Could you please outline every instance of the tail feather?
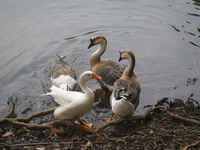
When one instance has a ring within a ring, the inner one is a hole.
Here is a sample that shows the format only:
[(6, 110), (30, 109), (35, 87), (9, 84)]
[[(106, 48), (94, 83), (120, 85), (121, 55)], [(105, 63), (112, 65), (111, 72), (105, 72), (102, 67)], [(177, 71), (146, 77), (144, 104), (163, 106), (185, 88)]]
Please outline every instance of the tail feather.
[(65, 56), (62, 57), (57, 54), (56, 55), (60, 60), (62, 62), (65, 64), (67, 63), (64, 59), (67, 57)]
[(39, 96), (50, 96), (48, 95), (52, 96), (53, 94), (54, 92), (55, 94), (54, 90), (55, 92), (58, 88), (56, 86), (52, 85), (51, 89), (50, 87), (51, 91), (50, 93), (43, 94)]
[(44, 94), (39, 95), (41, 96), (47, 96), (51, 95), (51, 93), (48, 93)]

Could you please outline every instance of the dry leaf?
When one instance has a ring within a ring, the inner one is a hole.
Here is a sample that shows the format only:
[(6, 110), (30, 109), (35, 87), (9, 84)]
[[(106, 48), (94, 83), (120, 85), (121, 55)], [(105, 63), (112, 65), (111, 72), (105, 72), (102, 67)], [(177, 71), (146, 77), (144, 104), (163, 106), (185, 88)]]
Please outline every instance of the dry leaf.
[(12, 132), (7, 132), (3, 135), (2, 136), (2, 137), (6, 137), (12, 135), (14, 133)]

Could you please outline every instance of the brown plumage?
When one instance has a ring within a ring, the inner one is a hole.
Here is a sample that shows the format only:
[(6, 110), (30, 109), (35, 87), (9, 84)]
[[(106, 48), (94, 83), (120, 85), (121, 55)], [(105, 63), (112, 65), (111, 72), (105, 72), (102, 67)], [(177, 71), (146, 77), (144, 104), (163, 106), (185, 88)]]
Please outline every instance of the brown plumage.
[(59, 59), (60, 60), (58, 60), (54, 62), (53, 61), (52, 68), (52, 78), (57, 78), (61, 75), (69, 75), (76, 80), (77, 80), (76, 74), (74, 70), (71, 65), (64, 60), (66, 57), (66, 56), (61, 57), (58, 55), (57, 55)]
[(121, 65), (117, 63), (113, 60), (109, 59), (105, 59), (103, 60), (102, 58), (102, 61), (100, 61), (99, 65), (97, 65), (91, 69), (92, 71), (101, 76), (103, 76), (103, 77), (102, 81), (108, 85), (113, 86), (115, 81), (120, 78), (123, 72), (123, 71), (125, 68)]
[(105, 92), (112, 91), (113, 89), (114, 82), (121, 77), (125, 68), (117, 62), (111, 59), (104, 59), (100, 58), (103, 53), (105, 52), (107, 44), (107, 40), (103, 36), (99, 35), (96, 35), (96, 36), (90, 39), (90, 45), (87, 47), (90, 48), (95, 45), (100, 44), (99, 48), (91, 55), (90, 60), (91, 70), (97, 74), (102, 77), (102, 81), (100, 80), (98, 80), (102, 88)]
[(76, 74), (74, 70), (71, 65), (64, 60), (64, 58), (67, 56), (61, 57), (58, 55), (57, 55), (59, 58), (59, 60), (58, 60), (54, 62), (53, 61), (52, 68), (52, 74), (51, 79), (52, 85), (54, 85), (61, 89), (69, 91), (70, 89), (70, 91), (74, 90), (75, 87), (77, 83), (76, 79), (77, 80)]
[[(134, 103), (137, 99), (140, 93), (140, 85), (135, 76), (133, 73), (133, 70), (135, 66), (135, 57), (131, 50), (127, 49), (125, 49), (120, 52), (120, 56), (119, 61), (121, 61), (123, 59), (129, 59), (130, 64), (129, 65), (125, 70), (122, 75), (120, 79), (115, 82), (114, 87), (115, 87), (114, 94), (116, 100), (118, 100), (122, 97), (126, 97), (127, 100), (130, 100), (130, 102)], [(139, 104), (137, 103), (136, 103), (137, 105)]]
[(140, 85), (135, 76), (133, 72), (133, 70), (135, 66), (135, 57), (131, 50), (127, 49), (123, 49), (125, 50), (120, 51), (120, 57), (119, 61), (123, 59), (129, 59), (129, 64), (127, 68), (124, 71), (120, 79), (117, 80), (114, 84), (114, 90), (110, 98), (110, 102), (112, 109), (112, 113), (110, 121), (112, 120), (113, 113), (120, 117), (125, 117), (133, 114), (134, 111), (137, 107), (139, 103), (140, 92), (141, 90)]

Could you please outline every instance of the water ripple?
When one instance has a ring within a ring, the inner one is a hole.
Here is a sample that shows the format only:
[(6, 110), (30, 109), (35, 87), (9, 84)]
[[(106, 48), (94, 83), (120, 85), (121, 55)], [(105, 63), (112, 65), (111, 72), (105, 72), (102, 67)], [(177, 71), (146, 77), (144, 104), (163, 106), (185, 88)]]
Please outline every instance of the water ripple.
[(101, 31), (106, 31), (104, 30), (95, 30), (93, 31), (87, 32), (76, 36), (72, 36), (64, 39), (64, 40), (68, 40), (76, 38), (82, 36), (90, 34)]

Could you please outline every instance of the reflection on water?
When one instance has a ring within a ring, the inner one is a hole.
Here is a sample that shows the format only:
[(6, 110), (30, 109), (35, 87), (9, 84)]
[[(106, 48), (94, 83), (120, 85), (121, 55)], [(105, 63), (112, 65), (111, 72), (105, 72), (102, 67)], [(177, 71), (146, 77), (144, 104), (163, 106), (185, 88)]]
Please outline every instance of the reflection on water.
[[(51, 64), (57, 59), (55, 54), (66, 55), (66, 59), (75, 68), (78, 78), (83, 71), (90, 70), (89, 56), (99, 47), (88, 48), (90, 38), (98, 34), (103, 35), (107, 38), (108, 44), (107, 50), (102, 57), (117, 60), (119, 56), (118, 51), (127, 48), (131, 49), (134, 53), (136, 57), (135, 73), (142, 88), (140, 99), (140, 103), (135, 113), (140, 114), (146, 110), (144, 106), (153, 104), (159, 99), (163, 97), (180, 98), (185, 100), (192, 94), (194, 99), (199, 101), (200, 93), (199, 94), (200, 86), (199, 78), (200, 72), (200, 28), (199, 24), (200, 8), (200, 2), (197, 0), (186, 0), (168, 1), (164, 0), (156, 1), (152, 0), (148, 1), (144, 0), (136, 1), (80, 1), (75, 3), (72, 1), (28, 1), (20, 0), (22, 1), (0, 1), (0, 21), (1, 25), (0, 32), (0, 73), (0, 92), (1, 96), (0, 103), (1, 118), (5, 115), (7, 106), (7, 100), (10, 95), (14, 94), (18, 96), (15, 107), (18, 117), (25, 117), (35, 112), (54, 107), (56, 104), (51, 97), (40, 97), (40, 95), (49, 91), (51, 84), (50, 80), (51, 72)], [(109, 118), (110, 114), (109, 95), (105, 95), (102, 91), (96, 81), (88, 81), (87, 85), (95, 92), (96, 98), (93, 109), (82, 117), (87, 121), (93, 120), (96, 118)], [(123, 60), (122, 65), (127, 66), (128, 62)]]

